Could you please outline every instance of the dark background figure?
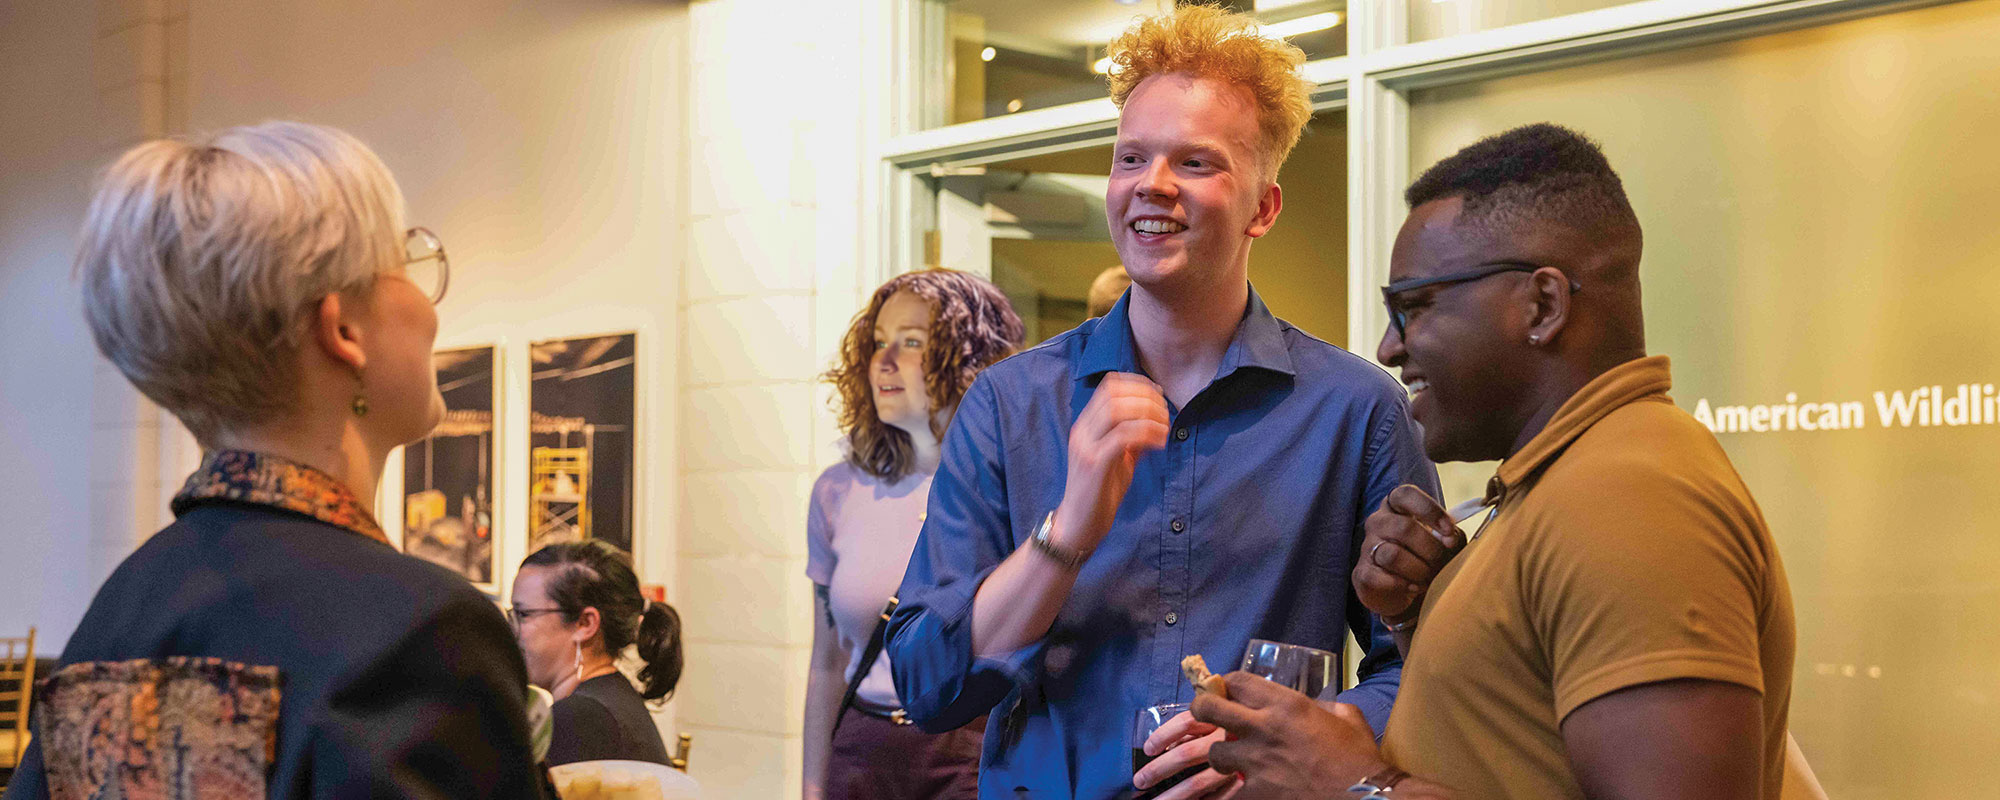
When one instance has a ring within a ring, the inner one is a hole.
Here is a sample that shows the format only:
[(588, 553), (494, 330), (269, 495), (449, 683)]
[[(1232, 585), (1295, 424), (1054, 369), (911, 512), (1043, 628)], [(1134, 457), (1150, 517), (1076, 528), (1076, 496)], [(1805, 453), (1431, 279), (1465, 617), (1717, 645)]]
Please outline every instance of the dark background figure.
[(1108, 313), (1131, 285), (1131, 278), (1123, 266), (1116, 266), (1105, 269), (1093, 280), (1086, 299), (1088, 317), (1101, 317)]

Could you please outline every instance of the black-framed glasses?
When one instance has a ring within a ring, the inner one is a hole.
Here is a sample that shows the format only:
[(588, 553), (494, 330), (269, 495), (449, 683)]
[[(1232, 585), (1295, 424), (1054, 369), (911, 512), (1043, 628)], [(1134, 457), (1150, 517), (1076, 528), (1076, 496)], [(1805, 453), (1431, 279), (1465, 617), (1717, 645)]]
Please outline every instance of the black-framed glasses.
[[(1400, 339), (1404, 336), (1408, 312), (1396, 305), (1396, 296), (1418, 289), (1433, 286), (1446, 286), (1467, 283), (1504, 273), (1526, 272), (1530, 273), (1543, 269), (1542, 265), (1507, 261), (1487, 263), (1462, 272), (1425, 278), (1415, 278), (1394, 282), (1380, 288), (1391, 325)], [(1569, 279), (1571, 293), (1581, 292), (1583, 286), (1573, 279)]]
[(505, 611), (505, 615), (512, 626), (518, 629), (524, 620), (537, 614), (554, 613), (560, 613), (564, 610), (560, 608), (528, 608), (508, 607)]
[(424, 227), (412, 227), (406, 233), (405, 242), (406, 258), (405, 267), (408, 278), (427, 295), (434, 304), (441, 302), (449, 285), (450, 273), (448, 258), (440, 239), (435, 233)]

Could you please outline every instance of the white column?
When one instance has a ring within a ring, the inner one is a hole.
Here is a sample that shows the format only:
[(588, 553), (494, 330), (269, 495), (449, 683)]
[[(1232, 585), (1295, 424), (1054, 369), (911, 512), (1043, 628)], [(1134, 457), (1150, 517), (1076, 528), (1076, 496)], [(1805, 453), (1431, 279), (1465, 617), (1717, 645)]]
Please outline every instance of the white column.
[[(179, 422), (140, 395), (108, 361), (96, 364), (91, 404), (92, 436), (89, 467), (91, 504), (89, 563), (91, 583), (99, 582), (140, 543), (172, 519), (165, 504), (198, 459), (198, 449)], [(131, 144), (184, 130), (187, 116), (187, 2), (181, 0), (100, 0), (93, 54), (93, 78), (101, 148), (106, 161)]]
[(679, 579), (674, 594), (686, 623), (688, 663), (678, 717), (681, 730), (696, 736), (690, 770), (711, 797), (797, 797), (801, 776), (800, 734), (812, 608), (803, 526), (811, 481), (835, 456), (835, 434), (817, 375), (828, 367), (858, 292), (860, 226), (869, 216), (858, 195), (862, 165), (859, 48), (866, 12), (810, 0), (711, 0), (690, 5), (691, 79), (688, 116), (689, 214), (682, 306)]

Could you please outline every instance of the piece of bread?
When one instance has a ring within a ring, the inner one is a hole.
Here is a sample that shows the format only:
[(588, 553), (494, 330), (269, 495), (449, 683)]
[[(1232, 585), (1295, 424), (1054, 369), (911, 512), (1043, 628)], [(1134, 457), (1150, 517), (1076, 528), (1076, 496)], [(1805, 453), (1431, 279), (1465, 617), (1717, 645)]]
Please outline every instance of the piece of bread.
[(1222, 677), (1211, 673), (1207, 666), (1203, 657), (1198, 653), (1182, 659), (1181, 666), (1184, 675), (1194, 687), (1197, 693), (1211, 693), (1220, 698), (1227, 698), (1226, 685)]

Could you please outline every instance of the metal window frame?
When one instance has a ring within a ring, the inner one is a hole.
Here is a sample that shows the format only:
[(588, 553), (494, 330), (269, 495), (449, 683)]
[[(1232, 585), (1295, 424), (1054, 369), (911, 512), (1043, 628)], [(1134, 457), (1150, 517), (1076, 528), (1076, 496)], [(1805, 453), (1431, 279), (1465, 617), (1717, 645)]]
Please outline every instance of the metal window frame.
[[(1372, 290), (1386, 281), (1389, 253), (1404, 214), (1400, 195), (1409, 179), (1409, 92), (1815, 26), (1957, 0), (1650, 0), (1408, 44), (1406, 6), (1402, 0), (1373, 0), (1349, 5), (1349, 55), (1307, 63), (1304, 75), (1315, 84), (1315, 109), (1346, 108), (1348, 136), (1348, 349), (1370, 357), (1387, 319)], [(876, 260), (880, 281), (924, 263), (918, 228), (935, 209), (923, 209), (928, 192), (920, 176), (934, 166), (965, 166), (1107, 143), (1114, 138), (1118, 113), (1107, 98), (931, 129), (917, 130), (911, 110), (923, 91), (914, 69), (903, 69), (891, 85), (904, 98), (888, 135), (872, 149), (879, 168), (870, 172), (887, 217), (862, 235), (887, 239), (863, 248), (886, 256)], [(895, 52), (914, 54), (923, 50), (917, 25), (901, 25)], [(880, 0), (898, 5), (902, 19), (923, 16), (926, 0)]]

